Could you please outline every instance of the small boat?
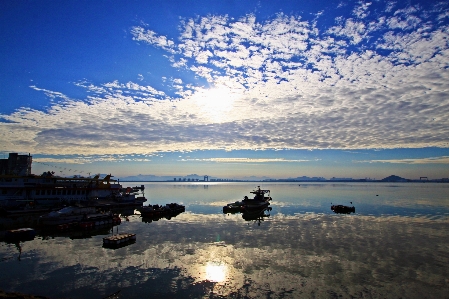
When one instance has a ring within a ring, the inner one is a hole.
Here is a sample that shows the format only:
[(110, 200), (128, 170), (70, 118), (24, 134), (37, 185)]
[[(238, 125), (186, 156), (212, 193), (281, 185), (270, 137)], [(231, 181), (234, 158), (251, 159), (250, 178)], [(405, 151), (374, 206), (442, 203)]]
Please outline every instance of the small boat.
[(163, 216), (176, 215), (181, 213), (185, 211), (185, 207), (186, 206), (175, 203), (169, 203), (164, 206), (158, 205), (150, 205), (141, 207), (140, 210), (142, 217), (154, 217)]
[(136, 234), (128, 233), (120, 233), (122, 234), (117, 234), (112, 236), (106, 237), (103, 238), (103, 247), (112, 248), (119, 248), (136, 242)]
[(84, 221), (94, 221), (103, 219), (112, 218), (112, 213), (103, 213), (99, 212), (93, 207), (81, 207), (69, 206), (61, 209), (57, 211), (53, 211), (47, 214), (43, 215), (39, 217), (39, 223), (43, 225), (49, 225), (47, 226), (55, 225), (59, 225), (68, 223), (72, 223)]
[(354, 206), (350, 207), (351, 206), (337, 205), (333, 205), (332, 204), (331, 209), (334, 213), (342, 214), (346, 214), (355, 213), (355, 208)]
[(230, 213), (232, 214), (242, 212), (240, 211), (244, 210), (244, 206), (240, 204), (238, 203), (240, 202), (235, 202), (237, 203), (233, 203), (227, 204), (227, 205), (223, 207), (223, 213), (225, 214)]
[(162, 212), (159, 205), (147, 205), (149, 206), (144, 206), (139, 209), (140, 212), (143, 217), (151, 217), (156, 216), (161, 214)]
[(168, 210), (172, 213), (178, 213), (185, 212), (185, 207), (186, 206), (175, 203), (169, 203), (171, 204), (166, 204), (166, 209), (170, 209)]

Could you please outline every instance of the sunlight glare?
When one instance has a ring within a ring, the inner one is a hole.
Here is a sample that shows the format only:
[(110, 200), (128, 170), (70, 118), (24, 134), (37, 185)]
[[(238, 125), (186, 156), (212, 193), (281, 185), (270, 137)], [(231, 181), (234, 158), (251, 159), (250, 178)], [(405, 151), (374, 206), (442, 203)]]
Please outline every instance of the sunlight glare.
[(238, 94), (227, 87), (213, 87), (215, 88), (206, 89), (196, 92), (192, 97), (195, 103), (198, 107), (205, 118), (206, 118), (210, 121), (219, 123), (223, 122), (228, 121), (232, 111), (234, 107), (234, 103), (238, 96)]
[(208, 281), (215, 282), (221, 282), (225, 281), (227, 273), (227, 268), (225, 264), (217, 262), (208, 262), (206, 266), (206, 278)]

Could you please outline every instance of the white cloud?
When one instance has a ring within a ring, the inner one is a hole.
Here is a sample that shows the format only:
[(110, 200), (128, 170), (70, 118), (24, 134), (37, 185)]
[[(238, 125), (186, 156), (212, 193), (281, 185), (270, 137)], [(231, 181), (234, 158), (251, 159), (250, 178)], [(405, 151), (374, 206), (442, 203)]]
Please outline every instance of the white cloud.
[[(51, 157), (33, 158), (33, 163), (40, 163), (46, 165), (46, 163), (52, 163), (75, 164), (88, 164), (96, 162), (120, 162), (124, 161), (143, 162), (148, 162), (152, 160), (147, 157), (137, 156), (131, 155), (132, 157), (121, 155), (96, 155), (94, 156), (84, 156), (62, 157), (56, 157), (58, 158)], [(73, 170), (75, 173), (76, 169), (70, 169), (61, 167), (57, 167), (67, 173)], [(54, 165), (50, 164), (48, 166), (56, 167)]]
[(228, 163), (258, 163), (289, 162), (308, 162), (311, 160), (292, 160), (280, 158), (276, 159), (270, 158), (262, 159), (264, 158), (211, 158), (207, 159), (181, 159), (181, 161), (196, 161), (207, 162)]
[(45, 95), (51, 99), (58, 99), (67, 100), (68, 98), (67, 96), (60, 92), (53, 91), (36, 87), (37, 86), (33, 85), (29, 87), (37, 91), (41, 91), (44, 92)]
[(397, 4), (396, 1), (390, 1), (386, 3), (385, 13), (386, 12), (388, 13), (391, 12), (396, 5)]
[(356, 17), (361, 19), (366, 18), (369, 14), (369, 10), (368, 12), (369, 6), (373, 3), (369, 2), (365, 3), (363, 2), (359, 2), (359, 5), (354, 8), (353, 13)]
[(413, 158), (407, 159), (400, 159), (378, 160), (372, 160), (358, 161), (361, 163), (380, 163), (401, 164), (449, 164), (449, 157), (445, 156), (440, 157), (419, 158), (411, 159)]
[(134, 40), (147, 43), (165, 53), (176, 71), (180, 68), (207, 82), (206, 86), (200, 86), (186, 76), (180, 77), (168, 74), (162, 78), (174, 94), (150, 86), (132, 82), (122, 83), (117, 80), (97, 86), (86, 81), (75, 83), (91, 92), (91, 96), (80, 101), (60, 93), (32, 86), (37, 90), (56, 100), (47, 111), (25, 109), (1, 117), (9, 122), (0, 123), (0, 139), (10, 150), (38, 153), (60, 153), (93, 154), (97, 153), (116, 154), (164, 151), (214, 149), (318, 148), (383, 148), (439, 146), (448, 148), (449, 120), (448, 26), (437, 20), (442, 11), (424, 12), (417, 8), (399, 8), (400, 4), (386, 3), (388, 9), (382, 13), (371, 13), (372, 5), (361, 3), (353, 11), (359, 18), (339, 18), (338, 24), (324, 31), (318, 20), (310, 22), (299, 17), (281, 14), (260, 23), (254, 15), (248, 15), (236, 20), (223, 16), (206, 16), (182, 21), (180, 37), (164, 37), (143, 27), (133, 27), (132, 32)]
[(165, 36), (161, 36), (157, 35), (154, 31), (150, 30), (145, 30), (144, 28), (135, 26), (137, 27), (132, 28), (131, 32), (133, 35), (133, 39), (137, 41), (143, 41), (160, 47), (171, 53), (175, 52), (173, 48), (174, 46), (174, 42), (170, 40), (168, 40)]

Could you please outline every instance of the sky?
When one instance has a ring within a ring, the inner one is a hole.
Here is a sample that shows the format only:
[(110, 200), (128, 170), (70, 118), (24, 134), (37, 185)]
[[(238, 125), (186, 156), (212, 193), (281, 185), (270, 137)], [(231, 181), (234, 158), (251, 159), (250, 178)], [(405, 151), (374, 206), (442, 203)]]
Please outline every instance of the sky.
[(308, 176), (380, 179), (393, 174), (413, 179), (425, 176), (432, 179), (449, 178), (449, 1), (235, 1), (229, 0), (169, 1), (75, 1), (0, 1), (0, 72), (0, 153), (4, 159), (11, 152), (33, 155), (33, 174), (51, 170), (65, 176), (78, 174), (111, 173), (118, 177), (141, 174), (177, 176), (193, 174), (230, 178), (258, 177), (289, 178)]

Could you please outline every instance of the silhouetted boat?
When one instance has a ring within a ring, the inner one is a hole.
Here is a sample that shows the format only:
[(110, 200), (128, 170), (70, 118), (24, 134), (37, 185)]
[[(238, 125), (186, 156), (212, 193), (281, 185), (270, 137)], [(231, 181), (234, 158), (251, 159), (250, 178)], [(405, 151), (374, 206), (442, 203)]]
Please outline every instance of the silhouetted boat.
[(141, 213), (142, 217), (150, 218), (153, 217), (161, 217), (173, 215), (177, 215), (185, 211), (185, 207), (186, 206), (175, 203), (172, 203), (168, 204), (164, 205), (166, 206), (156, 205), (152, 205), (144, 206), (139, 209)]
[(238, 203), (230, 203), (223, 207), (223, 213), (228, 214), (226, 213), (230, 213), (232, 214), (242, 212), (243, 209), (244, 211), (244, 206)]
[(132, 203), (137, 202), (141, 203), (147, 200), (142, 196), (138, 196), (139, 192), (144, 190), (144, 185), (124, 188), (118, 181), (113, 179), (111, 174), (107, 175), (103, 178), (98, 174), (93, 177), (87, 177), (75, 176), (70, 178), (57, 176), (54, 172), (45, 172), (41, 175), (36, 175), (31, 173), (32, 155), (19, 155), (16, 153), (10, 153), (8, 159), (0, 159), (0, 206), (9, 212), (9, 210), (16, 210), (29, 213), (37, 211), (37, 206), (54, 206), (62, 204), (83, 204), (85, 205), (99, 201), (118, 203)]
[(241, 212), (246, 209), (257, 209), (267, 207), (272, 199), (270, 195), (270, 190), (266, 190), (260, 189), (259, 185), (256, 190), (251, 191), (250, 193), (254, 194), (254, 198), (249, 198), (248, 196), (244, 196), (243, 200), (234, 202), (227, 205), (223, 207), (223, 213), (234, 213)]
[(354, 206), (350, 207), (351, 206), (337, 205), (333, 205), (332, 204), (331, 209), (334, 213), (342, 214), (346, 214), (355, 213), (355, 208)]

